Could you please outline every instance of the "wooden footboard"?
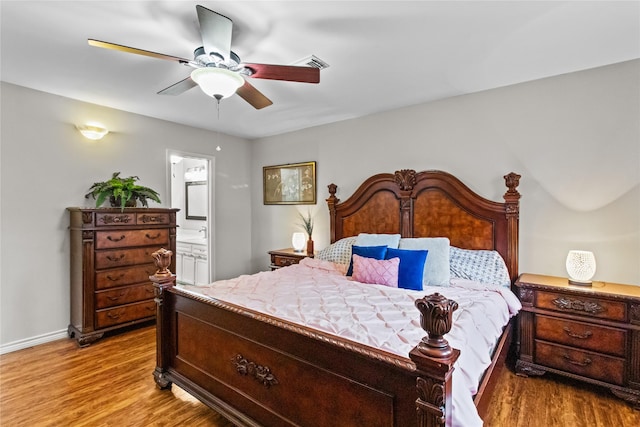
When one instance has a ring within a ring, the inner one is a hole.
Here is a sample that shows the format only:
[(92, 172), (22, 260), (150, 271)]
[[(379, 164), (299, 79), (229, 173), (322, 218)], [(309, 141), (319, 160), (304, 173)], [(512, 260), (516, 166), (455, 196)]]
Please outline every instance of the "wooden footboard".
[(401, 357), (220, 301), (196, 296), (173, 287), (173, 276), (152, 277), (156, 287), (157, 316), (157, 365), (153, 375), (159, 388), (168, 388), (175, 383), (239, 426), (334, 426), (338, 420), (341, 426), (393, 426), (397, 427), (451, 425), (451, 373), (460, 351), (450, 348), (442, 336), (451, 328), (451, 314), (458, 304), (437, 294), (418, 300), (416, 304), (422, 315), (422, 325), (428, 334), (411, 352), (408, 359)]

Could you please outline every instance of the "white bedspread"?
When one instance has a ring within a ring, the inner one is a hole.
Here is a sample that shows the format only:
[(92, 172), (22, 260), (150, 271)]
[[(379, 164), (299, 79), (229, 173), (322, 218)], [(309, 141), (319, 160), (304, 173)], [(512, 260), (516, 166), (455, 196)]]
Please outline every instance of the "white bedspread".
[(427, 287), (421, 292), (356, 282), (345, 276), (339, 265), (306, 257), (300, 264), (270, 272), (263, 272), (215, 282), (208, 286), (180, 286), (184, 290), (205, 295), (342, 337), (405, 357), (425, 334), (420, 325), (420, 314), (414, 304), (416, 299), (437, 292), (457, 302), (459, 307), (453, 314), (453, 328), (445, 337), (453, 347), (462, 350), (453, 374), (453, 403), (454, 425), (464, 427), (483, 426), (471, 398), (476, 392), (481, 375), (490, 363), (490, 351), (511, 316), (515, 315), (521, 307), (515, 295), (506, 288), (481, 284), (462, 279), (452, 279), (450, 287)]

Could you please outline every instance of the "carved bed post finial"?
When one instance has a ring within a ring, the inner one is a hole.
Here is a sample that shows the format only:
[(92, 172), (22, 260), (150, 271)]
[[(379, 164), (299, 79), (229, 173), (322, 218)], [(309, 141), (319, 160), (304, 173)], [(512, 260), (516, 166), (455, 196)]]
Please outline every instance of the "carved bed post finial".
[(459, 307), (456, 302), (436, 293), (418, 300), (414, 303), (421, 313), (421, 325), (428, 335), (410, 352), (409, 356), (416, 365), (418, 373), (416, 380), (416, 387), (418, 394), (416, 405), (417, 427), (428, 427), (440, 425), (448, 426), (452, 425), (452, 376), (454, 365), (460, 354), (459, 350), (451, 348), (443, 336), (450, 331), (452, 324), (452, 313)]
[(337, 188), (336, 184), (331, 183), (328, 186), (330, 196), (326, 200), (328, 205), (330, 217), (330, 243), (334, 243), (336, 240), (336, 230), (335, 228), (336, 224), (335, 220), (336, 212), (335, 206), (341, 200), (336, 197)]
[(434, 293), (416, 301), (415, 304), (421, 313), (421, 326), (427, 333), (418, 346), (418, 350), (428, 356), (446, 358), (452, 354), (452, 349), (449, 344), (443, 336), (450, 331), (452, 324), (452, 314), (458, 307), (457, 302), (450, 300), (438, 293)]
[(171, 381), (166, 378), (166, 365), (168, 358), (163, 349), (167, 348), (162, 344), (163, 329), (167, 327), (164, 318), (164, 310), (163, 306), (164, 298), (164, 290), (175, 285), (176, 276), (170, 272), (168, 268), (171, 262), (172, 251), (162, 248), (151, 254), (158, 269), (155, 274), (148, 278), (153, 282), (156, 306), (156, 341), (157, 339), (156, 365), (153, 374), (157, 387), (161, 389), (167, 389), (171, 388)]
[(521, 175), (512, 172), (504, 176), (505, 182), (508, 189), (504, 195), (507, 223), (508, 240), (509, 244), (507, 248), (508, 258), (510, 261), (507, 266), (510, 274), (511, 283), (515, 281), (518, 275), (518, 260), (519, 228), (519, 200), (521, 196), (517, 189)]

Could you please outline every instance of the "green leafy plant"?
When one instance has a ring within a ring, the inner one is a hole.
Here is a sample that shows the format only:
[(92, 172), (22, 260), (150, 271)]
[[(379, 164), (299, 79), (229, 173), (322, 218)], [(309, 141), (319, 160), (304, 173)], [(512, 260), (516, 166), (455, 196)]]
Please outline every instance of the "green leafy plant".
[(136, 206), (138, 199), (144, 207), (148, 207), (147, 198), (161, 204), (158, 192), (150, 188), (136, 184), (139, 179), (136, 175), (125, 178), (120, 177), (120, 172), (114, 172), (110, 180), (95, 183), (89, 188), (89, 192), (85, 196), (85, 198), (93, 197), (96, 201), (96, 207), (100, 207), (109, 197), (111, 206), (116, 207), (120, 207), (122, 211), (126, 206)]
[(299, 212), (299, 215), (302, 220), (302, 222), (301, 226), (305, 231), (310, 239), (311, 239), (313, 230), (313, 219), (312, 219), (310, 211), (308, 211), (306, 216)]

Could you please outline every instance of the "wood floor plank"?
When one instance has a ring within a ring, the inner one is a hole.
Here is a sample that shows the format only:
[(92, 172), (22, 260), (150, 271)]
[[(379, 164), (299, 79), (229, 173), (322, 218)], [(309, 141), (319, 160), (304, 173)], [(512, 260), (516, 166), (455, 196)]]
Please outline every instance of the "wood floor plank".
[[(85, 348), (78, 348), (74, 340), (65, 339), (10, 353), (0, 356), (0, 426), (92, 426), (161, 426), (234, 427), (231, 423), (176, 386), (170, 391), (162, 391), (156, 388), (152, 375), (155, 364), (155, 328), (151, 326), (104, 338)], [(552, 376), (533, 378), (520, 378), (508, 370), (504, 370), (492, 399), (490, 411), (485, 420), (485, 427), (555, 427), (640, 426), (640, 413), (612, 395), (606, 390)]]

